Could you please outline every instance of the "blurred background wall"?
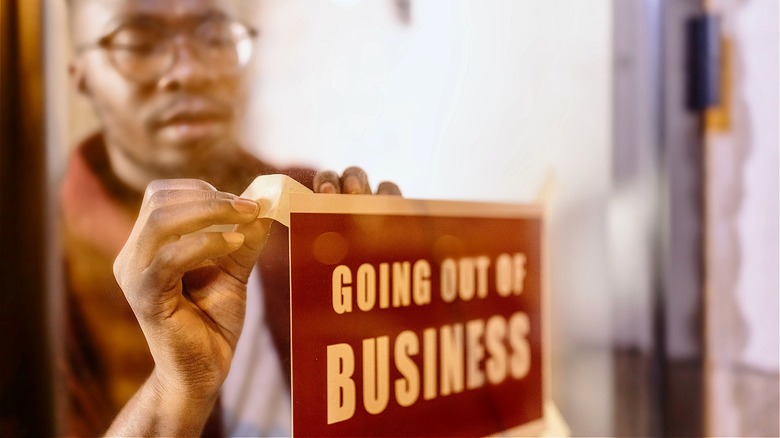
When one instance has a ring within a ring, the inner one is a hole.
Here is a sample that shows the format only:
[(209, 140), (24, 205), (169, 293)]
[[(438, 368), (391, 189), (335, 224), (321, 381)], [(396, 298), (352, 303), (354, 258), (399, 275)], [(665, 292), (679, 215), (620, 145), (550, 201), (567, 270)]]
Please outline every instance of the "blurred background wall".
[(708, 273), (706, 292), (707, 399), (708, 403), (707, 432), (719, 436), (778, 436), (780, 349), (779, 299), (778, 214), (778, 171), (780, 136), (778, 129), (780, 110), (778, 80), (780, 60), (779, 3), (771, 0), (735, 1), (716, 0), (706, 5), (721, 16), (723, 53), (723, 89), (725, 93), (720, 105), (707, 113), (705, 121), (705, 141), (707, 153), (706, 269)]

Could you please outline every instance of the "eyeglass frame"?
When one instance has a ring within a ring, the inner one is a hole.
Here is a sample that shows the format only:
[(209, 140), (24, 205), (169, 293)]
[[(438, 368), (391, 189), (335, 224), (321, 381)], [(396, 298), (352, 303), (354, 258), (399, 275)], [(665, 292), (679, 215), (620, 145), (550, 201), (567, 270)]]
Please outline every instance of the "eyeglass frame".
[[(177, 60), (177, 55), (175, 47), (170, 44), (177, 35), (185, 35), (192, 41), (193, 30), (197, 29), (201, 26), (209, 19), (216, 17), (226, 19), (232, 24), (239, 24), (247, 31), (242, 40), (249, 39), (251, 43), (255, 42), (256, 38), (260, 35), (260, 31), (253, 26), (241, 20), (236, 19), (221, 13), (212, 13), (195, 25), (189, 26), (187, 30), (171, 30), (160, 24), (154, 20), (140, 20), (151, 23), (160, 30), (163, 37), (160, 39), (161, 43), (169, 47), (171, 60), (166, 68), (156, 75), (156, 80), (161, 77), (174, 66)], [(112, 41), (124, 26), (135, 21), (131, 19), (120, 23), (110, 32), (102, 36), (92, 43), (85, 43), (76, 47), (76, 53), (80, 54), (86, 51), (98, 49), (109, 51), (109, 59), (111, 63), (117, 71), (128, 79), (133, 81), (123, 69), (118, 66), (112, 51), (116, 47), (121, 47), (121, 45), (112, 46)], [(244, 69), (245, 65), (239, 65), (238, 70)], [(235, 45), (239, 42), (235, 40)], [(154, 82), (150, 78), (149, 82)], [(138, 80), (138, 82), (146, 82), (144, 81)]]

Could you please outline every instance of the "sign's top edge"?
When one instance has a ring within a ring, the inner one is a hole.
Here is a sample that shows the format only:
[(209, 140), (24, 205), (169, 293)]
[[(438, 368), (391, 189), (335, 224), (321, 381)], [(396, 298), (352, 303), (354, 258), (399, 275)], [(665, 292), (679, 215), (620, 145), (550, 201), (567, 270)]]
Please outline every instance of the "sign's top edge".
[(544, 214), (544, 207), (542, 203), (526, 204), (513, 204), (509, 203), (410, 199), (396, 196), (378, 195), (335, 195), (290, 193), (290, 213), (374, 214), (379, 215), (443, 216), (474, 217), (541, 218)]

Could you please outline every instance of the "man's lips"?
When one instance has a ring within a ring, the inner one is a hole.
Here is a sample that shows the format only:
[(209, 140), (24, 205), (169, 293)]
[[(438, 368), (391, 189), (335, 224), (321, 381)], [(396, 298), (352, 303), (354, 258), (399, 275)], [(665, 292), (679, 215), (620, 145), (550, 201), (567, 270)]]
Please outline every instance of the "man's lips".
[(175, 143), (183, 142), (188, 145), (192, 141), (200, 141), (206, 139), (212, 139), (225, 133), (224, 128), (229, 120), (229, 115), (223, 112), (215, 111), (189, 111), (175, 112), (169, 114), (155, 123), (155, 129), (160, 138)]
[(227, 119), (227, 114), (216, 112), (196, 112), (188, 111), (186, 112), (176, 113), (168, 116), (160, 120), (157, 124), (159, 127), (163, 127), (175, 125), (203, 124), (223, 121)]
[(203, 124), (223, 121), (228, 120), (230, 116), (230, 112), (228, 108), (224, 108), (211, 102), (200, 100), (193, 101), (177, 102), (159, 113), (154, 124), (160, 127), (164, 127), (174, 125)]

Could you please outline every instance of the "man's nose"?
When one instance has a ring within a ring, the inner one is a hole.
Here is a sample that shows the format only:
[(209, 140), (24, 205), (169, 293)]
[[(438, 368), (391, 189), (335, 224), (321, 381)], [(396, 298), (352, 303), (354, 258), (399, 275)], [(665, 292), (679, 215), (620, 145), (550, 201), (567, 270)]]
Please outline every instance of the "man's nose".
[(206, 63), (197, 56), (195, 43), (183, 35), (179, 35), (172, 40), (171, 55), (173, 57), (172, 64), (168, 70), (161, 77), (159, 83), (161, 87), (168, 89), (195, 88), (202, 86), (215, 79), (214, 73), (214, 69), (209, 67)]

